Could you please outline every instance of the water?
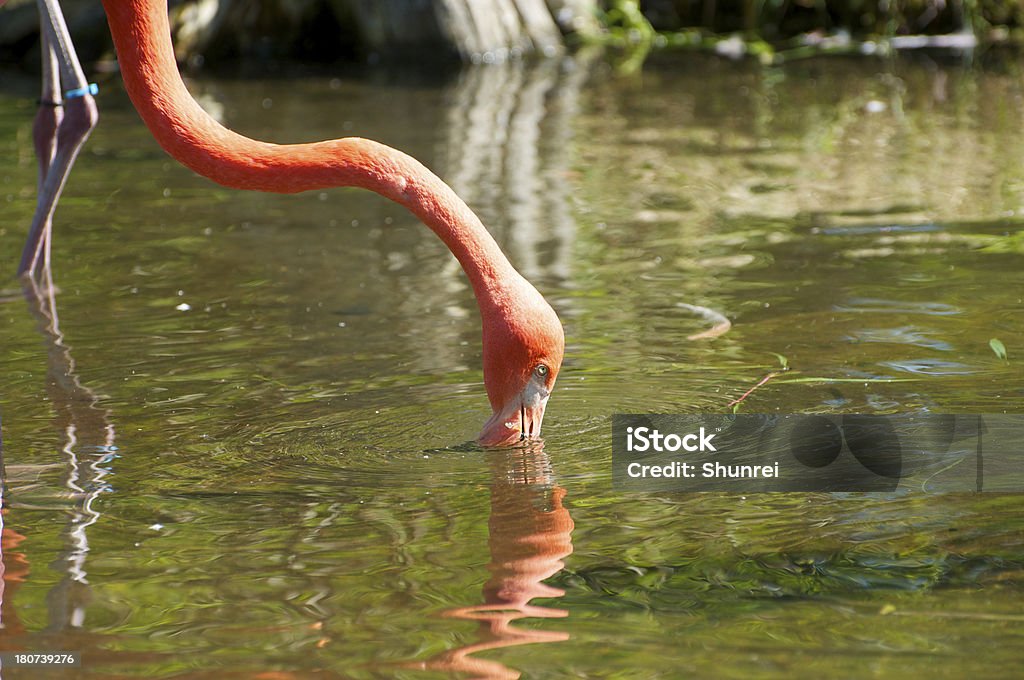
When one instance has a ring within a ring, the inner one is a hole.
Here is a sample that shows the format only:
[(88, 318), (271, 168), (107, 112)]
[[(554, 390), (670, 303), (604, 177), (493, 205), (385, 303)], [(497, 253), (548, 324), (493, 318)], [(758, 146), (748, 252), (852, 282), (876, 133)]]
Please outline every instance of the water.
[[(78, 163), (58, 212), (54, 255), (59, 327), (9, 279), (0, 306), (0, 400), (6, 477), (1, 649), (81, 651), (81, 669), (50, 674), (4, 669), (5, 677), (266, 677), (803, 677), (1018, 675), (1024, 659), (1024, 504), (1015, 495), (624, 495), (611, 491), (610, 418), (614, 412), (719, 412), (786, 363), (790, 367), (752, 392), (740, 406), (747, 412), (889, 412), (1018, 413), (1024, 410), (1022, 223), (1024, 219), (1024, 100), (1019, 61), (966, 66), (921, 58), (896, 61), (814, 60), (770, 70), (692, 56), (658, 58), (630, 77), (599, 61), (487, 68), (424, 81), (381, 71), (354, 77), (196, 78), (189, 86), (226, 124), (256, 137), (291, 142), (355, 133), (384, 141), (426, 161), (478, 210), (514, 263), (544, 292), (566, 323), (567, 359), (547, 414), (543, 447), (486, 453), (468, 444), (490, 413), (482, 386), (478, 322), (471, 291), (441, 243), (398, 206), (349, 188), (291, 196), (244, 194), (215, 187), (166, 158), (144, 130), (114, 77), (103, 83), (102, 120)], [(35, 82), (6, 72), (0, 79), (0, 260), (12, 275), (35, 199), (30, 129)], [(709, 325), (686, 304), (717, 309), (734, 323), (728, 334), (687, 341)], [(989, 348), (992, 337), (1006, 344), (1008, 362)]]

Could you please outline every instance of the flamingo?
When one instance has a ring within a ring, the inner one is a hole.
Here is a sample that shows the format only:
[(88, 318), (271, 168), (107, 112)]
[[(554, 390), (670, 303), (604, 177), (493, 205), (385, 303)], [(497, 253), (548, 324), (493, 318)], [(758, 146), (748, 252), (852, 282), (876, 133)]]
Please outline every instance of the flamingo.
[(87, 82), (57, 0), (37, 0), (41, 19), (42, 73), (42, 91), (33, 129), (35, 148), (39, 164), (39, 193), (35, 212), (18, 269), (18, 275), (30, 274), (48, 277), (53, 213), (75, 159), (98, 120), (98, 111), (93, 97), (97, 88)]
[[(449, 186), (414, 158), (376, 141), (353, 137), (306, 144), (278, 145), (250, 139), (221, 126), (198, 105), (184, 86), (175, 61), (165, 0), (103, 0), (125, 87), (137, 111), (159, 144), (180, 163), (219, 184), (238, 189), (285, 193), (352, 185), (371, 190), (407, 208), (440, 237), (461, 265), (473, 288), (481, 317), (484, 383), (493, 413), (476, 440), (483, 446), (506, 446), (539, 437), (546, 407), (563, 359), (564, 333), (556, 313), (535, 287), (516, 271), (479, 219)], [(57, 0), (39, 0), (44, 26), (64, 26)], [(48, 230), (43, 241), (30, 241), (25, 252), (48, 252)], [(41, 192), (40, 205), (55, 200), (46, 184)], [(39, 256), (29, 258), (27, 272), (34, 272)]]

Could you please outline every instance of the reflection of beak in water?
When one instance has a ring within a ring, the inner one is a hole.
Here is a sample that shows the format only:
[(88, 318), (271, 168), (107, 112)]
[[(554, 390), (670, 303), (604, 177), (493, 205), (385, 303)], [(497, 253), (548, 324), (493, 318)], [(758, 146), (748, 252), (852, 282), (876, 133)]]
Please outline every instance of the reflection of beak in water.
[(536, 643), (560, 642), (569, 639), (569, 633), (516, 628), (511, 623), (520, 618), (565, 618), (569, 611), (529, 604), (535, 598), (558, 598), (565, 592), (542, 582), (556, 574), (564, 567), (563, 559), (572, 553), (571, 533), (574, 527), (571, 517), (562, 504), (566, 491), (552, 482), (547, 457), (540, 445), (530, 447), (493, 453), (489, 539), (491, 561), (488, 566), (491, 576), (483, 588), (483, 604), (446, 610), (443, 616), (479, 621), (481, 626), (477, 642), (441, 654), (416, 666), (423, 669), (476, 674), (479, 679), (520, 678), (520, 673), (499, 662), (474, 658), (472, 654), (486, 650)]

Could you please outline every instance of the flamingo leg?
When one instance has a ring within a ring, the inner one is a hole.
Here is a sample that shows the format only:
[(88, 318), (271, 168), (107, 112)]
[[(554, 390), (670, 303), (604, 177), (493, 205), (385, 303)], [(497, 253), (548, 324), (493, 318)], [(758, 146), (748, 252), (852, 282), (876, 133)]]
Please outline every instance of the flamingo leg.
[(37, 205), (18, 269), (19, 276), (49, 270), (53, 215), (59, 198), (78, 153), (98, 120), (98, 111), (73, 45), (64, 17), (57, 0), (37, 0), (40, 14), (43, 63), (42, 95), (33, 130), (35, 148), (39, 160), (40, 174)]

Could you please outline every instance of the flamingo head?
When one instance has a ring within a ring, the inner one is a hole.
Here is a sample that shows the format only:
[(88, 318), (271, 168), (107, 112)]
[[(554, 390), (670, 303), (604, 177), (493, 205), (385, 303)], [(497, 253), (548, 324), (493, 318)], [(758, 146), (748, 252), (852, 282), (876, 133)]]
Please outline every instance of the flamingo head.
[(520, 279), (511, 294), (502, 295), (483, 313), (483, 346), (484, 380), (493, 413), (477, 439), (482, 446), (509, 446), (528, 439), (539, 437), (546, 406), (562, 362), (564, 347), (563, 329), (555, 312), (539, 293), (525, 279)]

